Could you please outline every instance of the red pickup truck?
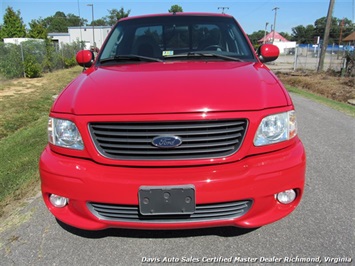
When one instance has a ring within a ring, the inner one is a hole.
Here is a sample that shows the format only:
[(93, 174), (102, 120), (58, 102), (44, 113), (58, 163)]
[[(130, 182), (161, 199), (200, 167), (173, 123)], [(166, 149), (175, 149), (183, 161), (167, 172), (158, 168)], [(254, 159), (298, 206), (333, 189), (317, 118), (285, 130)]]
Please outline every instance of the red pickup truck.
[(87, 230), (98, 230), (113, 227), (143, 229), (179, 229), (228, 226), (251, 228), (259, 227), (278, 220), (290, 214), (300, 202), (304, 189), (306, 160), (304, 148), (297, 134), (296, 116), (293, 103), (286, 89), (264, 63), (277, 59), (280, 50), (274, 45), (264, 44), (255, 52), (246, 35), (233, 17), (225, 14), (193, 13), (171, 13), (125, 18), (117, 21), (95, 59), (92, 52), (87, 50), (79, 51), (76, 57), (77, 62), (86, 69), (64, 89), (51, 108), (48, 125), (48, 144), (40, 158), (41, 187), (45, 204), (56, 218), (71, 226)]

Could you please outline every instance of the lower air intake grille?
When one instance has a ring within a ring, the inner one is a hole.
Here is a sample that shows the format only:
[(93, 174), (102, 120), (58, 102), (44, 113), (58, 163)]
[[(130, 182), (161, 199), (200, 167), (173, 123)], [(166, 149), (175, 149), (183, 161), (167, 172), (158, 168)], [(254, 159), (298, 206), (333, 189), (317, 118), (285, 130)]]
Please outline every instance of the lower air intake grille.
[[(149, 122), (123, 123), (119, 122), (91, 123), (89, 125), (90, 133), (97, 150), (104, 156), (111, 159), (134, 160), (150, 160), (161, 159), (165, 160), (184, 159), (200, 159), (221, 157), (228, 156), (236, 152), (240, 147), (246, 131), (247, 125), (247, 120), (241, 119), (239, 120), (217, 120), (173, 122)], [(157, 147), (152, 144), (154, 138), (160, 136), (169, 136), (178, 137), (181, 141), (181, 145), (176, 147), (162, 148)]]
[(153, 223), (182, 222), (208, 221), (237, 218), (243, 216), (250, 208), (252, 204), (252, 200), (245, 200), (243, 201), (239, 201), (223, 203), (200, 205), (196, 205), (195, 213), (188, 215), (170, 215), (148, 216), (143, 216), (139, 213), (139, 206), (106, 204), (102, 203), (88, 203), (88, 207), (93, 214), (99, 219), (115, 221), (136, 222), (155, 222)]

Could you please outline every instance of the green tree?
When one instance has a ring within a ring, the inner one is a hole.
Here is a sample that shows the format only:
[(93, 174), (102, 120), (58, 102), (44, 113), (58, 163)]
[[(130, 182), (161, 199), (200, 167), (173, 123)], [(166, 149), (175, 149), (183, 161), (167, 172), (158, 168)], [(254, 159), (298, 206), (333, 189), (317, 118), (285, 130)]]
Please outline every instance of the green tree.
[(30, 28), (28, 32), (28, 37), (38, 39), (46, 39), (47, 37), (48, 32), (44, 22), (43, 19), (33, 19), (29, 24)]
[(291, 36), (289, 33), (285, 32), (280, 32), (278, 33), (286, 39), (290, 41), (292, 37)]
[(121, 7), (120, 10), (114, 9), (108, 10), (109, 13), (110, 14), (103, 19), (106, 21), (106, 25), (112, 26), (112, 25), (116, 24), (116, 22), (122, 18), (127, 17), (128, 17), (131, 11), (130, 10), (126, 11), (128, 12), (124, 11), (123, 7)]
[[(338, 44), (339, 42), (340, 34), (342, 34), (342, 37), (345, 36), (349, 35), (351, 32), (355, 31), (355, 23), (352, 23), (352, 21), (346, 18), (341, 19), (334, 17), (332, 17), (331, 26), (329, 36), (329, 44), (335, 43)], [(322, 17), (322, 18), (317, 19), (314, 24), (315, 26), (315, 35), (320, 37), (323, 38), (325, 29), (326, 21), (326, 17)]]
[(51, 16), (44, 18), (44, 22), (49, 33), (50, 32), (62, 32), (60, 33), (68, 32), (66, 18), (65, 12), (58, 11), (52, 16)]
[[(258, 44), (258, 40), (262, 39), (264, 36), (265, 35), (265, 31), (263, 30), (258, 30), (260, 31), (256, 31), (249, 35), (248, 36), (250, 40), (254, 46)], [(269, 33), (267, 32), (266, 32), (267, 35)]]
[(301, 25), (295, 26), (297, 27), (292, 28), (291, 39), (292, 41), (296, 41), (299, 44), (306, 44), (313, 43), (315, 34), (314, 26), (310, 24), (305, 27), (306, 26)]
[(93, 26), (91, 25), (98, 26), (107, 26), (106, 20), (104, 18), (100, 18), (100, 19), (95, 20), (90, 23), (89, 26)]
[(53, 15), (44, 19), (43, 19), (45, 27), (46, 27), (48, 32), (58, 32), (63, 33), (68, 32), (68, 27), (75, 26), (82, 26), (87, 23), (87, 20), (70, 13), (66, 15), (64, 12), (58, 11)]
[(172, 5), (170, 9), (167, 11), (171, 13), (183, 12), (183, 10), (181, 6), (177, 5)]
[(5, 13), (3, 17), (3, 24), (0, 31), (0, 37), (1, 39), (6, 38), (19, 38), (26, 37), (26, 28), (21, 17), (20, 12), (19, 10), (15, 12), (12, 7), (7, 7)]
[(87, 22), (87, 20), (79, 17), (79, 16), (74, 15), (74, 14), (69, 13), (66, 15), (67, 21), (67, 25), (70, 26), (84, 26)]
[[(332, 17), (331, 24), (331, 26), (329, 34), (329, 44), (331, 44), (335, 42), (338, 43), (340, 31), (339, 22), (338, 18)], [(320, 36), (321, 39), (323, 39), (326, 25), (326, 17), (322, 17), (322, 18), (317, 19), (314, 23), (315, 28), (314, 29), (315, 36)]]
[[(355, 31), (355, 23), (354, 23), (350, 20), (346, 18), (342, 18), (344, 19), (339, 19), (339, 26), (341, 29), (342, 39), (349, 35), (353, 32)], [(339, 35), (340, 37), (340, 34)]]

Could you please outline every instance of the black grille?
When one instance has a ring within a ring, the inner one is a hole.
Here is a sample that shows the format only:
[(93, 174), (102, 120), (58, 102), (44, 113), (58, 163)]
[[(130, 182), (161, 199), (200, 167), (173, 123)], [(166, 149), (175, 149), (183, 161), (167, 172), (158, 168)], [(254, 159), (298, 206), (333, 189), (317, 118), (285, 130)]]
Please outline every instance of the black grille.
[(194, 213), (189, 215), (170, 215), (148, 216), (144, 216), (139, 213), (139, 206), (123, 205), (118, 205), (99, 203), (87, 203), (90, 210), (97, 218), (105, 220), (117, 221), (140, 222), (155, 222), (159, 223), (174, 222), (184, 222), (205, 221), (209, 221), (227, 219), (242, 217), (250, 208), (252, 204), (252, 200), (246, 200), (240, 201), (201, 205), (196, 205), (196, 209)]
[[(194, 159), (213, 158), (227, 156), (233, 154), (239, 149), (245, 134), (248, 121), (244, 120), (211, 120), (205, 121), (142, 123), (143, 122), (133, 123), (110, 122), (100, 123), (90, 123), (89, 128), (92, 138), (98, 151), (104, 156), (113, 159), (144, 159), (163, 159), (167, 160), (172, 159)], [(152, 143), (154, 138), (163, 135), (178, 136), (183, 141), (180, 146), (173, 148), (161, 148), (155, 147)]]

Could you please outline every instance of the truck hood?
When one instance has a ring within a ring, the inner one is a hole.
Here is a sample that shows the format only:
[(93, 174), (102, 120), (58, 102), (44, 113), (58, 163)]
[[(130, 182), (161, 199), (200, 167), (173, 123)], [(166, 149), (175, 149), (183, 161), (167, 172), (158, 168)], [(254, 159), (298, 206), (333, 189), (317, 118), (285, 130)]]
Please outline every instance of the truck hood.
[(263, 64), (251, 62), (177, 61), (172, 62), (133, 63), (94, 67), (87, 70), (77, 77), (61, 94), (52, 108), (53, 112), (81, 115), (149, 114), (200, 112), (205, 110), (214, 111), (246, 111), (285, 106), (289, 104), (283, 88), (273, 74)]

